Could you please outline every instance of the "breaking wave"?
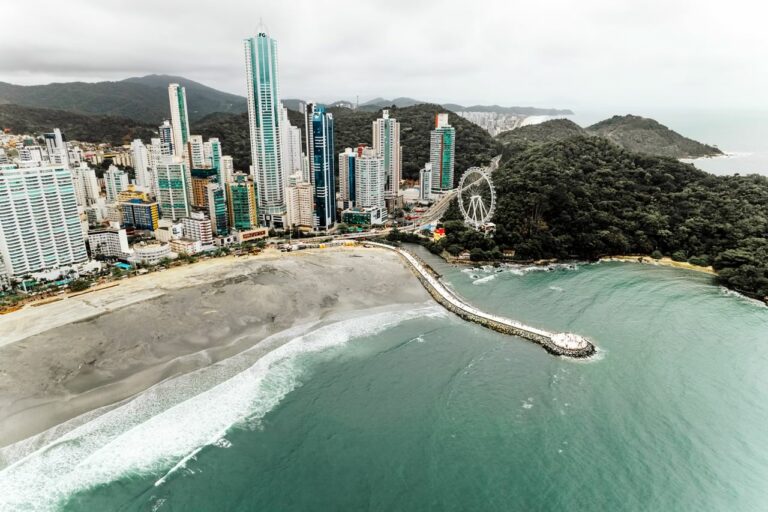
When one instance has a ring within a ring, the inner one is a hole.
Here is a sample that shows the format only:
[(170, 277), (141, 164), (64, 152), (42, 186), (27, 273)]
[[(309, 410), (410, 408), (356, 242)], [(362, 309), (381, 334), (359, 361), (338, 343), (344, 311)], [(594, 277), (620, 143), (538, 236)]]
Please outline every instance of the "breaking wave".
[[(405, 321), (426, 316), (445, 316), (445, 311), (437, 305), (421, 306), (410, 309), (370, 313), (317, 327), (316, 323), (279, 334), (290, 340), (260, 357), (254, 364), (207, 389), (193, 389), (200, 380), (212, 382), (211, 372), (226, 376), (226, 365), (234, 364), (249, 351), (210, 367), (159, 384), (131, 400), (73, 428), (41, 448), (0, 470), (0, 510), (54, 510), (75, 493), (115, 480), (125, 475), (164, 475), (156, 484), (160, 484), (176, 469), (180, 468), (204, 446), (221, 444), (227, 430), (236, 425), (257, 423), (289, 393), (296, 388), (317, 353), (341, 346), (353, 339), (374, 335)], [(15, 449), (11, 445), (1, 455), (8, 459), (8, 453)], [(180, 401), (172, 396), (179, 393), (185, 398)]]

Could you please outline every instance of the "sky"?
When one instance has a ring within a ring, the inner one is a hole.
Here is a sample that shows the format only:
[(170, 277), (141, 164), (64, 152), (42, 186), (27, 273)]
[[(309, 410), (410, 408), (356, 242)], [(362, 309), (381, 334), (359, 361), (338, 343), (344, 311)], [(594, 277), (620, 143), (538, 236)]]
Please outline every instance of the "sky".
[(245, 95), (243, 39), (256, 34), (262, 20), (271, 36), (278, 40), (281, 97), (331, 101), (406, 96), (437, 103), (490, 104), (582, 109), (633, 108), (724, 108), (745, 109), (768, 105), (768, 5), (761, 1), (661, 0), (392, 0), (371, 2), (367, 0), (219, 0), (205, 3), (188, 0), (35, 0), (33, 10), (26, 1), (4, 2), (0, 33), (0, 81), (28, 85), (54, 82), (116, 80), (153, 73), (183, 76), (232, 93)]

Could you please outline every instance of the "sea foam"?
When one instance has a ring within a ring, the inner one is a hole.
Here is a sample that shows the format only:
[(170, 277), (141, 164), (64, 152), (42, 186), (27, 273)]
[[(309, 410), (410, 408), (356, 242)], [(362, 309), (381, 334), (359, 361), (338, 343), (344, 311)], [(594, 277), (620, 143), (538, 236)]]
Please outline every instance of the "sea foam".
[[(434, 305), (404, 310), (379, 312), (338, 321), (301, 334), (261, 357), (251, 366), (230, 378), (169, 407), (163, 403), (164, 397), (176, 387), (195, 386), (196, 371), (156, 386), (134, 399), (75, 428), (49, 444), (0, 471), (0, 510), (55, 510), (71, 495), (97, 485), (113, 481), (125, 475), (146, 475), (167, 473), (157, 482), (162, 484), (169, 475), (168, 468), (180, 468), (204, 446), (221, 445), (220, 441), (232, 426), (245, 423), (257, 422), (300, 384), (303, 372), (312, 361), (312, 354), (340, 346), (353, 339), (374, 335), (407, 320), (427, 316), (441, 317), (446, 314), (442, 308)], [(218, 365), (225, 367), (228, 360)]]

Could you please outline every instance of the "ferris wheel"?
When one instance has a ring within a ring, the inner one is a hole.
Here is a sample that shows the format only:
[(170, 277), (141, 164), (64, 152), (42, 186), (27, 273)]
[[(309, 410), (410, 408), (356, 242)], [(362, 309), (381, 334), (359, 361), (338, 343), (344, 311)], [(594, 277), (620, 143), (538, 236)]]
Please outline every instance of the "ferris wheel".
[(458, 205), (466, 223), (476, 229), (481, 230), (488, 226), (495, 210), (496, 202), (495, 192), (489, 169), (472, 167), (463, 174), (460, 180), (457, 193)]

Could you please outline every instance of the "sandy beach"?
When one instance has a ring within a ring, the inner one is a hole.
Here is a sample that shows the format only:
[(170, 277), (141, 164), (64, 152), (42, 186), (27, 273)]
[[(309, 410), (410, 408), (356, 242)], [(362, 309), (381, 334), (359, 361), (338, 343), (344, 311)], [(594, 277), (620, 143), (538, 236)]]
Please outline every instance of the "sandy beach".
[(717, 275), (716, 271), (710, 266), (704, 267), (691, 264), (692, 263), (675, 261), (668, 257), (664, 257), (658, 260), (648, 256), (626, 255), (619, 255), (617, 256), (603, 257), (600, 261), (616, 261), (636, 263), (649, 264), (659, 266), (664, 266), (690, 270), (705, 273), (712, 275)]
[(340, 248), (289, 253), (269, 251), (258, 256), (219, 258), (123, 280), (119, 285), (0, 316), (0, 447), (14, 443), (94, 409), (118, 403), (166, 379), (202, 368), (244, 351), (269, 336), (296, 325), (324, 319), (328, 315), (388, 305), (420, 303), (430, 298), (397, 255), (378, 249)]

